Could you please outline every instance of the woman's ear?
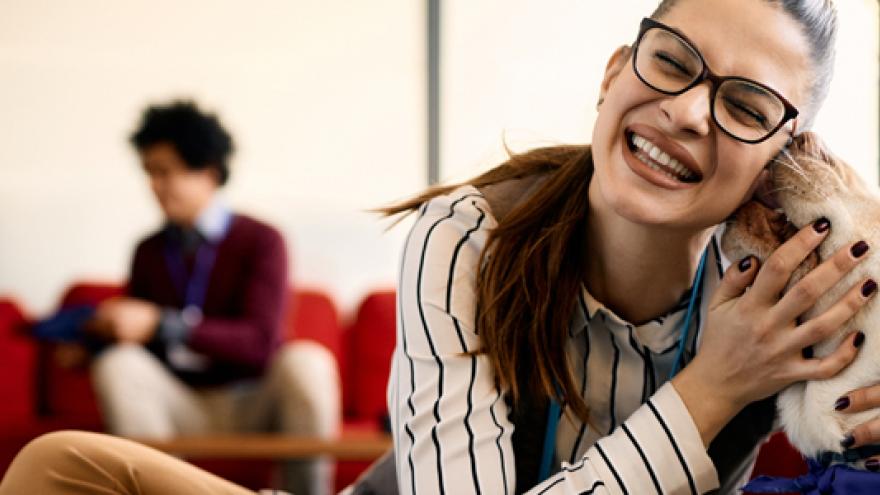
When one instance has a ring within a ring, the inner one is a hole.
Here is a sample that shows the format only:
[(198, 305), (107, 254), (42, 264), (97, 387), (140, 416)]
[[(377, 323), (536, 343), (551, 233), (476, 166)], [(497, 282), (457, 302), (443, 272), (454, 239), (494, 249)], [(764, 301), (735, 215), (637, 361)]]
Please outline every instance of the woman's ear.
[(611, 85), (620, 73), (625, 67), (632, 53), (632, 49), (627, 45), (623, 45), (616, 49), (609, 59), (600, 88), (600, 101), (604, 100), (605, 96)]

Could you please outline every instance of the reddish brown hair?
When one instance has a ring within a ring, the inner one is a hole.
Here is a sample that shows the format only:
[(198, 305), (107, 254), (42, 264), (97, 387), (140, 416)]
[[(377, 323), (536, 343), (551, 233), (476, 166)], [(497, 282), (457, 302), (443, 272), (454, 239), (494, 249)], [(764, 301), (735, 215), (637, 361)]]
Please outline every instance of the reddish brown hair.
[[(538, 149), (512, 156), (505, 163), (465, 183), (477, 188), (541, 174), (547, 177), (534, 193), (520, 201), (498, 221), (498, 225), (490, 234), (480, 260), (481, 269), (477, 281), (476, 325), (482, 344), (481, 352), (487, 355), (494, 369), (497, 386), (511, 389), (514, 406), (524, 392), (537, 397), (551, 397), (568, 405), (581, 420), (588, 421), (588, 408), (581, 395), (565, 351), (571, 323), (585, 275), (586, 225), (588, 206), (588, 188), (593, 168), (590, 146), (556, 146)], [(409, 200), (381, 210), (388, 215), (410, 213), (433, 197), (451, 192), (458, 184), (431, 188)]]

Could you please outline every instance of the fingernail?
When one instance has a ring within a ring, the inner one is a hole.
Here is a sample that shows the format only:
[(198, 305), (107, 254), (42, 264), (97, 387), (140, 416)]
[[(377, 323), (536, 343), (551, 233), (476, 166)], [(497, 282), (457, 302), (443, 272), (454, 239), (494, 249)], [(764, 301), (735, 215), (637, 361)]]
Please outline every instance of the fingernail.
[(865, 462), (865, 468), (870, 471), (875, 472), (879, 470), (880, 470), (880, 460), (874, 459), (870, 459)]
[(877, 284), (874, 280), (870, 279), (864, 283), (861, 289), (861, 292), (864, 297), (868, 297), (872, 295), (877, 289)]
[(850, 404), (850, 400), (848, 397), (844, 396), (836, 400), (834, 407), (836, 411), (841, 411), (847, 408)]
[(864, 332), (860, 331), (856, 334), (853, 344), (855, 348), (860, 348), (863, 344), (865, 340), (865, 336)]
[(802, 356), (806, 359), (812, 359), (814, 356), (814, 354), (812, 346), (809, 346), (802, 349)]
[(869, 249), (869, 245), (864, 241), (859, 241), (851, 247), (851, 254), (856, 258), (863, 256)]
[(849, 448), (853, 446), (855, 442), (854, 436), (850, 433), (849, 435), (848, 433), (840, 443), (841, 447), (845, 448)]
[(822, 217), (814, 222), (813, 227), (816, 232), (821, 234), (826, 232), (830, 227), (830, 222), (826, 217)]
[(740, 272), (744, 272), (748, 270), (752, 265), (752, 258), (751, 256), (747, 256), (747, 257), (741, 260), (738, 265), (738, 268)]

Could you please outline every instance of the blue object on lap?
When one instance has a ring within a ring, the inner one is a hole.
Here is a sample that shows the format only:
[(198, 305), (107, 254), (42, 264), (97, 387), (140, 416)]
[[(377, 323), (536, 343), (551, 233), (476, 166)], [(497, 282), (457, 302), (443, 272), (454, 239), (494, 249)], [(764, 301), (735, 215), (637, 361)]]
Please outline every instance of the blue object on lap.
[(42, 340), (60, 342), (82, 342), (86, 337), (83, 331), (84, 325), (94, 316), (96, 309), (94, 306), (76, 306), (67, 308), (61, 310), (53, 316), (38, 322), (33, 326), (32, 331), (33, 335)]
[(758, 493), (787, 493), (792, 492), (813, 495), (839, 495), (843, 494), (852, 495), (866, 495), (880, 493), (880, 473), (854, 469), (844, 464), (824, 465), (813, 459), (807, 459), (809, 470), (807, 474), (794, 479), (777, 477), (761, 476), (749, 482), (741, 489), (745, 492)]

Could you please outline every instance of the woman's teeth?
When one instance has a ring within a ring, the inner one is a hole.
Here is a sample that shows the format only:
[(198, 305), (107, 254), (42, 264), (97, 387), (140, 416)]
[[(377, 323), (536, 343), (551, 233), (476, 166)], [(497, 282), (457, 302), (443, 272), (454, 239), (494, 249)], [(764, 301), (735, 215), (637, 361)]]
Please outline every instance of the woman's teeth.
[(630, 139), (631, 144), (634, 146), (634, 155), (649, 167), (666, 175), (672, 179), (684, 182), (692, 182), (697, 178), (696, 174), (685, 167), (676, 159), (672, 157), (654, 145), (646, 139), (632, 132)]

